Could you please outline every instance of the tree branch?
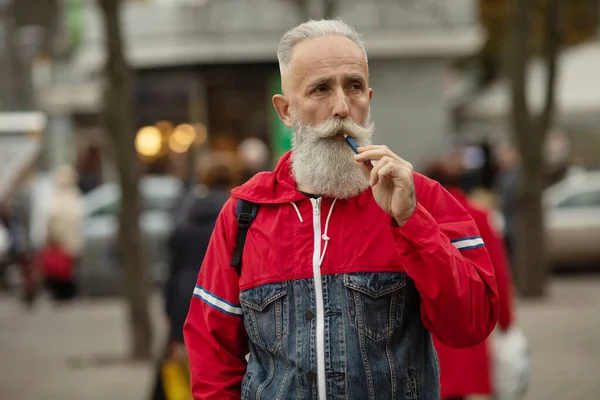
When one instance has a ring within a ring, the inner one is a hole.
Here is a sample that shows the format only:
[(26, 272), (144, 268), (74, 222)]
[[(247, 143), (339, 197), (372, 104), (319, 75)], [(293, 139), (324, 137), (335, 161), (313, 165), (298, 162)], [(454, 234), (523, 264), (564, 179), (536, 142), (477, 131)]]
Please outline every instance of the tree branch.
[(560, 10), (560, 0), (546, 0), (546, 14), (545, 23), (543, 60), (546, 66), (546, 96), (544, 105), (538, 120), (537, 132), (543, 139), (548, 131), (554, 115), (556, 87), (555, 83), (557, 74), (558, 55), (561, 39), (559, 24)]
[(121, 4), (121, 0), (97, 0), (105, 17), (105, 47), (107, 56), (106, 61), (107, 76), (118, 80), (110, 83), (113, 85), (120, 87), (123, 83), (125, 79), (123, 75), (129, 73), (124, 57), (124, 52), (121, 37), (122, 39), (121, 25), (119, 19), (119, 8)]
[(531, 127), (531, 119), (527, 97), (527, 70), (529, 58), (529, 43), (525, 38), (529, 38), (531, 30), (530, 14), (535, 2), (534, 0), (515, 0), (515, 16), (513, 20), (512, 34), (508, 42), (509, 48), (508, 67), (510, 78), (511, 87), (512, 117), (513, 130), (517, 133), (517, 141), (521, 144), (529, 140), (528, 134), (518, 134), (524, 131), (529, 131)]

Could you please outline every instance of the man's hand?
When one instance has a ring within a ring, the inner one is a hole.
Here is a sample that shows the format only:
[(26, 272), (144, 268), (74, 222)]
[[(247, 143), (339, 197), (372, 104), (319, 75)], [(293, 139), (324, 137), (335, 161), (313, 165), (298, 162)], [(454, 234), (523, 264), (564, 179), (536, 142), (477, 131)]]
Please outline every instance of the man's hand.
[[(400, 227), (404, 225), (413, 213), (416, 207), (416, 199), (412, 165), (391, 151), (387, 146), (377, 145), (372, 145), (358, 148), (359, 152), (354, 158), (358, 164), (371, 185), (374, 198), (380, 207), (394, 218)], [(370, 160), (377, 161), (374, 167), (369, 163), (364, 163)]]

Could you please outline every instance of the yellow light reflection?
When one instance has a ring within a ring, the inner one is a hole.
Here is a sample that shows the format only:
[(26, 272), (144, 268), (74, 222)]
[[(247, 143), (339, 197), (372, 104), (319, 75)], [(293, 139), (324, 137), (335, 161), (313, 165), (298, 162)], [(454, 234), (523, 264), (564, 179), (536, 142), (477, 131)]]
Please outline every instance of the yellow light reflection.
[(190, 144), (180, 143), (182, 142), (178, 141), (176, 136), (174, 133), (169, 139), (169, 147), (173, 152), (178, 153), (183, 153), (187, 152), (190, 146)]
[(195, 128), (196, 134), (196, 143), (197, 145), (201, 145), (207, 140), (208, 134), (207, 129), (205, 125), (201, 123), (197, 123), (192, 126)]
[(165, 136), (170, 134), (173, 130), (173, 123), (169, 121), (165, 120), (161, 120), (161, 121), (156, 122), (154, 126)]
[(162, 136), (161, 132), (157, 127), (151, 126), (147, 126), (140, 129), (137, 133), (135, 140), (135, 147), (138, 153), (143, 156), (150, 157), (156, 156), (160, 151), (162, 147)]
[(177, 142), (182, 145), (189, 146), (195, 141), (196, 137), (196, 130), (192, 125), (188, 124), (179, 124), (175, 129), (172, 135), (173, 140)]

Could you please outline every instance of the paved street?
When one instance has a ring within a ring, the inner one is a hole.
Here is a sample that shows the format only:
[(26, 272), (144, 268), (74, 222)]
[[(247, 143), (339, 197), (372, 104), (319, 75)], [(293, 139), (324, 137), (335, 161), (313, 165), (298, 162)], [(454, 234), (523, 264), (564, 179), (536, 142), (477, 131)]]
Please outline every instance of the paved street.
[[(79, 304), (58, 309), (46, 302), (39, 304), (32, 313), (23, 312), (22, 307), (13, 300), (0, 299), (0, 398), (4, 400), (146, 400), (152, 377), (152, 365), (126, 363), (123, 359), (127, 348), (126, 315), (121, 303), (113, 300)], [(154, 307), (158, 315), (157, 303)]]
[[(119, 301), (82, 302), (73, 306), (57, 309), (47, 302), (40, 303), (32, 313), (25, 312), (11, 299), (0, 297), (0, 400), (146, 400), (151, 382), (152, 366), (143, 364), (133, 365), (122, 361), (127, 342), (124, 312)], [(527, 400), (600, 400), (600, 277), (588, 278), (561, 278), (552, 284), (548, 299), (542, 302), (519, 303), (518, 321), (532, 342), (534, 357), (534, 380)], [(157, 320), (160, 310), (159, 303), (155, 302), (152, 308)]]
[(533, 354), (533, 382), (527, 400), (596, 400), (600, 398), (600, 277), (586, 278), (563, 278), (552, 285), (548, 298), (542, 303), (520, 303), (518, 321), (531, 341)]

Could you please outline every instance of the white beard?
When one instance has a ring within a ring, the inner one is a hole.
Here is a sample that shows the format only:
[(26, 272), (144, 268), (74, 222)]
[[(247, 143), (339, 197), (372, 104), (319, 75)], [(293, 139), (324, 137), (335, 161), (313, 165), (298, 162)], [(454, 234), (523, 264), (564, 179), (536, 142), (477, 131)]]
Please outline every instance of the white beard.
[(354, 152), (346, 142), (334, 136), (344, 132), (354, 139), (359, 146), (370, 145), (374, 130), (374, 126), (369, 117), (362, 126), (348, 119), (331, 118), (324, 123), (315, 127), (302, 123), (297, 116), (294, 110), (292, 110), (293, 135), (292, 140), (293, 148), (291, 158), (293, 175), (297, 182), (308, 187), (316, 194), (335, 198), (344, 199), (356, 196), (369, 188), (369, 183), (354, 160)]

